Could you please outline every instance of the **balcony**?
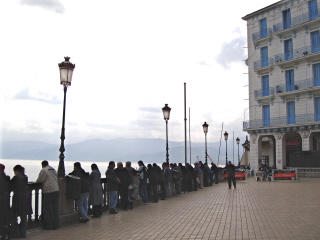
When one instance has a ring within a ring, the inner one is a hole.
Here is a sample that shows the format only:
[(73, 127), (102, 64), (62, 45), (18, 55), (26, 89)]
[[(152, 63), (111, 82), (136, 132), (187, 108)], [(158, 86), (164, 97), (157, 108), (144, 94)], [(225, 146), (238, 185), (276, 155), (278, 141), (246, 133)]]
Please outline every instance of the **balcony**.
[(300, 48), (294, 49), (293, 52), (281, 53), (274, 56), (274, 61), (276, 66), (283, 67), (287, 65), (291, 65), (296, 62), (302, 60), (312, 60), (319, 57), (320, 47), (320, 45), (313, 46), (309, 45), (310, 46), (305, 46)]
[(274, 87), (269, 87), (271, 88), (264, 89), (254, 90), (254, 98), (259, 98), (263, 97), (270, 96), (274, 95), (275, 93)]
[(273, 58), (269, 58), (268, 61), (263, 61), (261, 60), (253, 62), (253, 66), (255, 71), (257, 71), (264, 70), (264, 69), (269, 67), (273, 67), (274, 63), (274, 59)]
[(268, 28), (263, 31), (256, 32), (252, 34), (252, 39), (254, 42), (267, 37), (271, 37), (273, 33), (271, 28)]
[[(298, 124), (319, 123), (320, 121), (319, 117), (318, 117), (313, 113), (308, 113), (304, 114), (298, 114), (293, 117), (295, 121), (293, 121), (286, 116), (285, 116), (270, 118), (270, 126), (264, 126), (264, 123), (263, 119), (259, 119), (244, 121), (243, 124), (243, 129), (263, 128), (263, 127), (267, 128), (274, 127), (286, 127), (291, 126)], [(289, 120), (296, 123), (291, 124), (287, 124)]]
[[(288, 25), (283, 23), (283, 22), (278, 23), (274, 25), (273, 26), (273, 31), (274, 33), (282, 31), (299, 25), (312, 20), (319, 18), (319, 14), (316, 18), (313, 16), (311, 16), (309, 12), (298, 16), (291, 19), (291, 24)], [(320, 9), (317, 11), (320, 12)]]

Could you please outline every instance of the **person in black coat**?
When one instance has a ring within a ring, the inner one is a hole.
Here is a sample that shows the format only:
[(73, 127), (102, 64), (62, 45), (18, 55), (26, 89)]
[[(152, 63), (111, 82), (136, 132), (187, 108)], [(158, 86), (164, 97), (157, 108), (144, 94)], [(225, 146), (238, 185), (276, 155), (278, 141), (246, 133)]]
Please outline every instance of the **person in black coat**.
[(235, 166), (230, 162), (232, 161), (228, 161), (228, 163), (225, 168), (226, 168), (226, 169), (228, 176), (228, 185), (230, 190), (231, 188), (231, 180), (233, 183), (234, 188), (236, 188), (235, 173)]
[(89, 174), (84, 171), (81, 166), (80, 162), (75, 162), (74, 165), (74, 171), (68, 174), (71, 175), (79, 177), (81, 182), (81, 188), (80, 199), (76, 200), (77, 206), (78, 206), (78, 210), (80, 217), (80, 222), (85, 223), (89, 221), (88, 214), (88, 201), (90, 189), (89, 184)]
[[(31, 203), (29, 195), (27, 189), (28, 185), (28, 178), (25, 174), (25, 168), (20, 165), (16, 165), (13, 169), (15, 176), (10, 180), (9, 187), (9, 192), (13, 191), (12, 204), (12, 237), (17, 238), (25, 238), (27, 229), (27, 216), (32, 213)], [(18, 225), (17, 218), (20, 217), (20, 222)]]
[(4, 169), (5, 171), (5, 166), (2, 164), (0, 164), (0, 238), (3, 239), (9, 239), (10, 235), (8, 231), (8, 228), (10, 224), (9, 210), (10, 208), (10, 202), (9, 185), (10, 177), (5, 174)]
[(158, 193), (157, 186), (159, 183), (159, 177), (157, 169), (155, 168), (150, 164), (148, 164), (147, 175), (151, 189), (153, 201), (151, 202), (156, 203), (158, 202)]
[(118, 192), (118, 186), (120, 183), (120, 179), (118, 178), (117, 177), (114, 171), (115, 166), (115, 162), (110, 160), (108, 168), (105, 174), (106, 174), (107, 184), (108, 196), (108, 200), (109, 214), (117, 214), (116, 209), (118, 198), (117, 190)]
[[(159, 182), (157, 183), (160, 185), (161, 193), (161, 200), (165, 200), (165, 179), (162, 171), (160, 167), (161, 166), (159, 166), (155, 163), (153, 163), (153, 167), (157, 170)], [(158, 196), (159, 198), (159, 193)]]
[(118, 162), (117, 165), (117, 167), (114, 171), (118, 179), (120, 179), (120, 183), (118, 186), (118, 191), (119, 191), (122, 208), (126, 211), (128, 208), (129, 207), (132, 211), (133, 202), (129, 202), (128, 193), (128, 191), (129, 185), (133, 184), (128, 170), (124, 168), (122, 162)]

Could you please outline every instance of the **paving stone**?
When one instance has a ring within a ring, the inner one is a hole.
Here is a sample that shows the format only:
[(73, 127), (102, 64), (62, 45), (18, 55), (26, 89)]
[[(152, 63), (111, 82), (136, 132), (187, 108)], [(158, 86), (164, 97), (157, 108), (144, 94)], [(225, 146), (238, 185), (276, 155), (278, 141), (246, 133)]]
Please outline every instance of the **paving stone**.
[(117, 215), (103, 214), (101, 218), (90, 219), (88, 223), (84, 224), (76, 223), (59, 229), (55, 231), (47, 231), (38, 229), (27, 232), (27, 238), (35, 240), (68, 239), (86, 239), (140, 239), (160, 239), (223, 239), (264, 240), (268, 239), (285, 240), (292, 239), (303, 240), (320, 239), (320, 211), (319, 207), (320, 199), (320, 179), (314, 178), (304, 178), (299, 181), (256, 182), (253, 178), (249, 178), (245, 181), (237, 181), (237, 189), (227, 189), (227, 183), (223, 182), (197, 191), (172, 197), (167, 200), (134, 208), (132, 211), (124, 211), (120, 209)]

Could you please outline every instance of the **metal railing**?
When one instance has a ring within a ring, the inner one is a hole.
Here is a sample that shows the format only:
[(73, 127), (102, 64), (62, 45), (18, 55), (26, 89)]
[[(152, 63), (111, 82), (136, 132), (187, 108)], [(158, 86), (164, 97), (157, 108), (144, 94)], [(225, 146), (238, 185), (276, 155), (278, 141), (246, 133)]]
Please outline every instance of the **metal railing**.
[(254, 69), (258, 69), (263, 67), (272, 66), (274, 65), (274, 60), (273, 58), (269, 58), (268, 61), (261, 61), (261, 60), (253, 62), (254, 68)]
[(254, 96), (255, 98), (267, 96), (271, 96), (274, 95), (275, 92), (274, 87), (269, 87), (271, 88), (264, 89), (254, 90)]
[(301, 80), (294, 83), (293, 89), (285, 84), (281, 84), (276, 86), (275, 88), (275, 92), (277, 93), (281, 93), (288, 92), (296, 90), (301, 90), (308, 89), (312, 87), (320, 86), (320, 78), (318, 79), (311, 78), (309, 79)]
[[(320, 120), (319, 118), (317, 121), (317, 116), (313, 113), (308, 113), (304, 114), (298, 114), (294, 116), (295, 120), (295, 123), (291, 123), (294, 124), (310, 123), (319, 122)], [(257, 119), (253, 120), (243, 121), (243, 129), (256, 128), (260, 127), (264, 127), (264, 123), (263, 119)], [(291, 125), (289, 124), (288, 123), (288, 117), (286, 116), (280, 116), (282, 117), (278, 117), (270, 118), (270, 127), (278, 126)]]
[[(278, 23), (274, 25), (273, 26), (273, 32), (278, 32), (288, 28), (293, 27), (308, 21), (318, 18), (319, 16), (315, 18), (314, 17), (310, 18), (310, 14), (309, 12), (298, 16), (291, 19), (291, 25), (289, 26), (286, 25), (285, 28), (283, 22)], [(318, 10), (319, 12), (320, 10), (320, 9)]]
[(273, 33), (271, 28), (267, 28), (265, 31), (261, 31), (253, 33), (252, 36), (253, 41), (257, 41), (256, 40), (271, 36)]
[(310, 46), (306, 46), (299, 48), (293, 50), (293, 55), (290, 51), (290, 53), (281, 53), (274, 56), (274, 59), (275, 63), (278, 63), (296, 58), (302, 57), (303, 56), (307, 56), (307, 55), (312, 53), (319, 52), (320, 50), (320, 44), (319, 46), (317, 45), (313, 46), (309, 45)]

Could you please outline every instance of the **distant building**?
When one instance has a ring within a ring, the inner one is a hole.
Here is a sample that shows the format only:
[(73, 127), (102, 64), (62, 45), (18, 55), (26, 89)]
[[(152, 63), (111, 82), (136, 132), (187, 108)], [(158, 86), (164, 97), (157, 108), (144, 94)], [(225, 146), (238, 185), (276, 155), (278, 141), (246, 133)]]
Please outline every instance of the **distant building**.
[(250, 134), (250, 165), (254, 170), (264, 165), (269, 166), (275, 165), (279, 169), (285, 167), (320, 167), (320, 73), (320, 29), (319, 6), (320, 0), (283, 0), (242, 17), (247, 22), (248, 50), (248, 59), (246, 60), (249, 70), (249, 120), (243, 122), (243, 130)]

